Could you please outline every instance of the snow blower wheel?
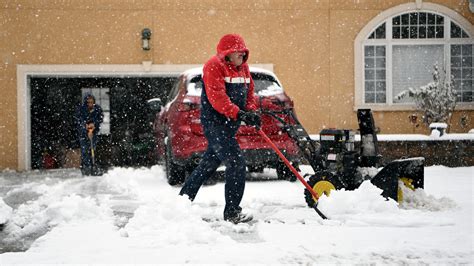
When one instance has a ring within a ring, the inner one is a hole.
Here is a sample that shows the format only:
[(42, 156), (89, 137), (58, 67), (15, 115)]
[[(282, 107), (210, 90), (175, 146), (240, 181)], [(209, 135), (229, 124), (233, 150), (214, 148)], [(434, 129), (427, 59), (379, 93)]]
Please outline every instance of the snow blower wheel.
[[(338, 187), (336, 178), (329, 172), (319, 172), (309, 178), (308, 185), (310, 185), (320, 198), (324, 194), (329, 197), (331, 190), (337, 189)], [(306, 188), (304, 192), (305, 194), (305, 199), (309, 207), (312, 207), (317, 201), (313, 195)]]

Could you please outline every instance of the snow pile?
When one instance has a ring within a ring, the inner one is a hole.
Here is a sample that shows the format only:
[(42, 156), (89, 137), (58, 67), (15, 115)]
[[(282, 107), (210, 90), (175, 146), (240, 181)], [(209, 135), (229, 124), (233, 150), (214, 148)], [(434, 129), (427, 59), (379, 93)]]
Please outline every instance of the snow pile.
[[(380, 216), (380, 219), (388, 218), (395, 214), (399, 213), (398, 204), (391, 199), (387, 200), (380, 196), (382, 190), (378, 188), (368, 181), (364, 181), (359, 188), (353, 191), (348, 191), (342, 190), (336, 191), (332, 191), (329, 197), (324, 196), (320, 198), (318, 208), (332, 220), (338, 220), (343, 222), (363, 224), (367, 223), (368, 226), (373, 215)], [(390, 223), (387, 219), (386, 223)]]
[(400, 208), (407, 209), (415, 209), (431, 211), (444, 211), (456, 208), (457, 207), (456, 203), (452, 200), (445, 197), (437, 198), (431, 195), (427, 195), (423, 189), (417, 189), (413, 190), (403, 185), (399, 184), (399, 187), (402, 191), (403, 196), (403, 200), (400, 204)]
[(0, 197), (0, 225), (2, 225), (6, 223), (9, 219), (11, 216), (12, 212), (12, 208), (6, 204), (3, 200), (4, 199)]
[[(4, 229), (4, 237), (0, 240), (0, 244), (7, 245), (11, 245), (20, 250), (27, 249), (36, 238), (46, 233), (52, 228), (58, 225), (74, 221), (100, 220), (111, 221), (110, 214), (110, 209), (97, 205), (96, 200), (88, 196), (82, 196), (74, 193), (68, 194), (68, 184), (74, 183), (74, 179), (69, 181), (52, 186), (40, 185), (34, 188), (34, 192), (38, 195), (35, 200), (30, 200), (15, 209)], [(15, 189), (7, 193), (6, 199), (14, 198), (18, 194), (29, 188), (27, 185), (26, 188)], [(29, 194), (33, 194), (30, 190)]]

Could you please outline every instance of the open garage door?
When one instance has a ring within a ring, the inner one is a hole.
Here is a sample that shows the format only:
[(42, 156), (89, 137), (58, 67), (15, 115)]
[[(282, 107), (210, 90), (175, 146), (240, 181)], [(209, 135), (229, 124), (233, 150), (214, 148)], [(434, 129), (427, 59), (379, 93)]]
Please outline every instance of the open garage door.
[(116, 166), (146, 166), (154, 164), (154, 141), (152, 129), (153, 114), (146, 104), (148, 99), (166, 97), (177, 76), (143, 77), (99, 77), (95, 78), (71, 77), (40, 77), (30, 76), (31, 105), (31, 165), (33, 169), (73, 167), (78, 167), (80, 163), (80, 150), (74, 118), (77, 107), (81, 104), (83, 94), (87, 92), (94, 94), (104, 111), (104, 122), (101, 128), (97, 150), (97, 160), (103, 167)]

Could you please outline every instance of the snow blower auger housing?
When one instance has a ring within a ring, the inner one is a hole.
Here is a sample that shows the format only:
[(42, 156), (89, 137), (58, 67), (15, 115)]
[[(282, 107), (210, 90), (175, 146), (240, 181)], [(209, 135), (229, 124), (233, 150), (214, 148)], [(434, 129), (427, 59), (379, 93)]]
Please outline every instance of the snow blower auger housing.
[[(320, 133), (319, 142), (311, 139), (306, 131), (291, 110), (285, 110), (283, 114), (288, 116), (295, 122), (291, 124), (281, 118), (282, 114), (278, 114), (262, 111), (267, 114), (282, 122), (285, 131), (295, 140), (303, 156), (313, 169), (315, 174), (310, 176), (307, 182), (320, 197), (323, 193), (329, 196), (331, 190), (336, 189), (354, 190), (358, 188), (364, 180), (368, 180), (383, 191), (381, 195), (399, 202), (403, 201), (402, 185), (413, 190), (424, 187), (424, 157), (395, 160), (385, 165), (380, 169), (379, 161), (382, 157), (378, 152), (377, 138), (374, 120), (370, 109), (358, 109), (357, 114), (360, 137), (360, 144), (358, 149), (355, 148), (355, 131), (343, 129), (323, 129)], [(317, 203), (317, 199), (306, 188), (304, 194), (308, 206), (312, 207)]]

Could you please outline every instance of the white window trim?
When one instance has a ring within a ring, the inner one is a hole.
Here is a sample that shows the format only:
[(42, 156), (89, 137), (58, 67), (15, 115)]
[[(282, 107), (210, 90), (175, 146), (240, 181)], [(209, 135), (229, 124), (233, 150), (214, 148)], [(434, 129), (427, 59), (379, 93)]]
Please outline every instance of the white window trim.
[[(373, 110), (398, 111), (415, 110), (416, 106), (413, 104), (392, 103), (392, 45), (408, 44), (412, 45), (421, 44), (445, 44), (449, 41), (453, 44), (473, 44), (472, 38), (458, 39), (455, 41), (450, 39), (450, 22), (453, 21), (464, 29), (470, 36), (474, 36), (474, 26), (465, 18), (456, 12), (444, 6), (438, 4), (421, 2), (417, 3), (413, 2), (397, 6), (384, 11), (371, 20), (359, 33), (356, 38), (354, 44), (354, 82), (355, 86), (354, 97), (354, 110), (361, 108), (370, 108)], [(386, 39), (366, 39), (377, 27), (386, 22), (386, 36), (392, 36), (392, 17), (411, 12), (409, 11), (428, 12), (442, 15), (445, 19), (445, 36), (443, 40), (435, 39), (422, 39), (412, 40), (408, 42), (404, 39), (394, 40), (390, 38)], [(387, 45), (386, 52), (386, 85), (387, 89), (386, 96), (389, 103), (379, 104), (370, 104), (364, 103), (364, 44), (375, 45)], [(455, 110), (474, 110), (474, 103), (458, 103)], [(450, 49), (445, 48), (445, 64), (450, 64)], [(450, 69), (448, 68), (448, 76)]]

